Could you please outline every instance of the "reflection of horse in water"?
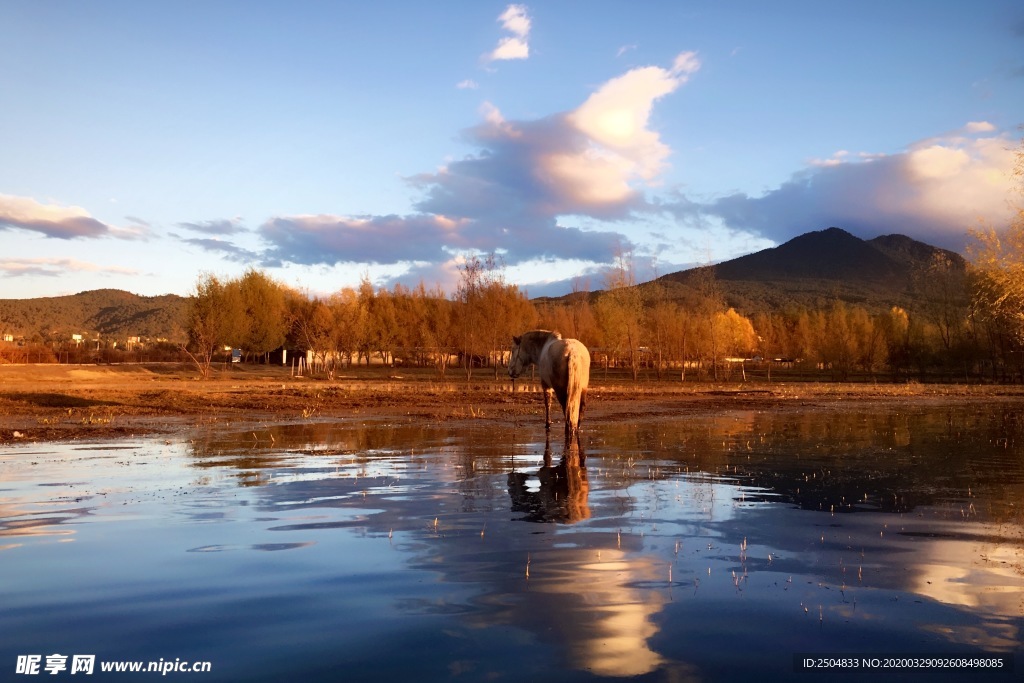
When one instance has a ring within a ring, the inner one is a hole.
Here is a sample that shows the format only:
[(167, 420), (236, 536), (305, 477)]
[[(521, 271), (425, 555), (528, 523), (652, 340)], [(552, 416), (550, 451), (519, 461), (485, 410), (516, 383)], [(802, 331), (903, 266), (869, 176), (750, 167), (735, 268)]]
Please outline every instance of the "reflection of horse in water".
[(536, 329), (513, 339), (514, 344), (509, 365), (509, 374), (513, 381), (531, 364), (537, 365), (544, 394), (546, 430), (551, 428), (550, 405), (552, 392), (558, 398), (565, 420), (565, 437), (567, 442), (571, 439), (578, 440), (580, 424), (586, 403), (587, 388), (589, 383), (590, 355), (585, 345), (574, 339), (563, 339), (559, 333)]
[(588, 498), (589, 487), (585, 465), (585, 455), (577, 444), (567, 445), (558, 465), (553, 465), (550, 444), (545, 443), (544, 464), (535, 474), (540, 483), (540, 489), (531, 491), (528, 485), (531, 473), (512, 471), (507, 476), (509, 492), (512, 503), (512, 511), (526, 513), (522, 520), (537, 522), (556, 522), (573, 523), (590, 517)]

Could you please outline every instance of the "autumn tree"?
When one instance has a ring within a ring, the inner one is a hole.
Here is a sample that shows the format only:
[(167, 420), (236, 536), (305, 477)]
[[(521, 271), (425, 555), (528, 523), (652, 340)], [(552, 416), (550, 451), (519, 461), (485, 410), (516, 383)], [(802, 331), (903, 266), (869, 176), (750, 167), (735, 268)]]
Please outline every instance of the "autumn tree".
[(537, 316), (535, 308), (515, 284), (506, 284), (503, 277), (497, 277), (488, 282), (485, 287), (482, 299), (487, 320), (484, 330), (484, 338), (490, 351), (490, 356), (494, 371), (494, 378), (498, 379), (498, 369), (501, 364), (501, 360), (513, 337), (534, 326)]
[(741, 359), (746, 359), (757, 346), (756, 337), (752, 324), (749, 319), (741, 315), (733, 308), (715, 314), (713, 324), (720, 348), (724, 356)]
[(351, 288), (345, 288), (332, 295), (329, 302), (332, 310), (335, 322), (335, 328), (334, 349), (338, 356), (348, 358), (349, 363), (358, 362), (359, 355), (366, 347), (368, 323), (368, 311), (361, 290), (357, 291)]
[(972, 251), (973, 265), (976, 275), (974, 297), (979, 309), (988, 317), (999, 320), (1005, 324), (1018, 342), (1024, 343), (1024, 210), (1022, 210), (1004, 233), (999, 233), (993, 228), (973, 232), (976, 242)]
[(244, 333), (246, 325), (245, 312), (238, 282), (226, 281), (213, 274), (205, 273), (199, 276), (194, 290), (189, 298), (186, 316), (189, 341), (183, 349), (196, 365), (203, 378), (209, 378), (212, 364), (217, 350), (226, 344), (230, 344)]
[(598, 299), (595, 305), (597, 319), (602, 335), (604, 345), (610, 350), (625, 352), (633, 380), (638, 380), (640, 361), (640, 351), (644, 310), (642, 295), (636, 285), (632, 254), (627, 251), (616, 255), (614, 262), (605, 277), (606, 290)]
[(239, 337), (232, 345), (243, 349), (246, 355), (252, 354), (256, 356), (264, 355), (284, 345), (289, 327), (289, 318), (286, 303), (286, 287), (261, 271), (251, 268), (246, 271), (237, 284), (244, 312), (245, 320)]
[[(415, 297), (412, 290), (400, 284), (395, 284), (391, 293), (396, 328), (395, 341), (395, 353), (401, 355), (400, 361), (404, 364), (413, 363), (419, 365), (424, 365), (424, 344), (421, 332), (420, 319), (423, 314)], [(399, 358), (395, 357), (392, 362), (397, 362)]]
[(491, 363), (497, 377), (497, 366), (513, 335), (520, 333), (535, 320), (536, 314), (532, 305), (515, 285), (508, 284), (505, 279), (503, 265), (494, 253), (482, 257), (475, 255), (467, 257), (459, 268), (460, 276), (454, 299), (456, 304), (453, 317), (458, 350), (462, 358), (467, 379), (471, 379), (474, 362), (479, 359)]
[[(335, 322), (333, 311), (327, 302), (319, 298), (306, 295), (293, 303), (290, 316), (291, 326), (291, 337), (295, 346), (308, 351), (312, 354), (314, 367), (321, 366), (326, 368), (334, 348)], [(329, 375), (333, 380), (333, 365), (330, 365)]]
[(397, 319), (397, 313), (394, 298), (387, 289), (381, 288), (366, 299), (367, 319), (366, 337), (369, 349), (378, 355), (384, 365), (392, 365), (394, 353), (399, 341), (400, 331)]
[(752, 324), (756, 334), (757, 346), (758, 351), (767, 370), (767, 381), (772, 382), (771, 374), (772, 362), (776, 356), (781, 356), (788, 335), (784, 319), (782, 315), (772, 312), (760, 312), (753, 317)]
[(457, 344), (467, 379), (471, 379), (474, 358), (482, 354), (484, 330), (484, 319), (483, 295), (488, 268), (493, 267), (493, 255), (489, 256), (486, 262), (478, 256), (474, 255), (466, 258), (459, 268), (460, 277), (456, 290), (454, 300), (458, 304), (453, 321), (457, 330)]
[(413, 292), (417, 308), (420, 312), (419, 325), (422, 342), (441, 376), (446, 374), (458, 336), (456, 327), (453, 323), (454, 313), (454, 305), (439, 287), (432, 291), (428, 291), (422, 282)]
[[(974, 300), (983, 314), (999, 321), (1008, 328), (1017, 344), (1024, 344), (1024, 203), (1019, 199), (1015, 202), (1013, 214), (1009, 224), (1002, 230), (994, 226), (987, 226), (970, 231), (976, 242), (969, 250), (975, 277)], [(1013, 173), (1015, 195), (1024, 195), (1024, 139), (1016, 151), (1016, 161)]]
[(644, 293), (646, 301), (646, 313), (644, 317), (645, 336), (652, 353), (657, 377), (661, 379), (666, 363), (667, 357), (671, 357), (673, 344), (678, 332), (678, 322), (680, 314), (679, 307), (677, 303), (669, 299), (663, 283), (656, 279), (647, 285)]
[(588, 345), (593, 344), (597, 334), (595, 317), (591, 304), (591, 299), (589, 289), (589, 281), (577, 277), (573, 279), (572, 288), (568, 301), (568, 308), (570, 324), (563, 328), (569, 333), (571, 337), (582, 341)]
[(717, 317), (725, 308), (725, 299), (712, 266), (708, 265), (697, 268), (692, 271), (689, 280), (696, 293), (696, 299), (693, 313), (699, 324), (696, 331), (695, 347), (700, 357), (710, 360), (714, 379), (718, 382), (720, 360), (722, 356), (722, 348)]

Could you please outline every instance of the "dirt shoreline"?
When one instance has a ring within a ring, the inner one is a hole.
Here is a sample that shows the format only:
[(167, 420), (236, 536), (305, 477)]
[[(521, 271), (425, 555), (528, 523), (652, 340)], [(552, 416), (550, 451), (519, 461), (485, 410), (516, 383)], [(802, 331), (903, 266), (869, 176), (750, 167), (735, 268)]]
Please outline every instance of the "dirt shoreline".
[[(124, 438), (143, 435), (179, 435), (197, 427), (223, 421), (238, 425), (368, 417), (439, 421), (503, 421), (526, 417), (542, 420), (543, 403), (535, 382), (520, 381), (514, 394), (507, 378), (494, 379), (491, 371), (479, 371), (470, 381), (456, 373), (442, 379), (429, 370), (395, 370), (378, 367), (355, 369), (333, 379), (292, 377), (287, 369), (261, 366), (224, 369), (209, 380), (198, 380), (195, 371), (177, 364), (106, 366), (0, 365), (0, 444)], [(892, 405), (894, 409), (914, 404), (1020, 402), (1024, 407), (1024, 387), (995, 385), (774, 382), (682, 383), (677, 380), (645, 380), (635, 384), (625, 378), (596, 375), (592, 376), (586, 419), (623, 422), (692, 415), (707, 415), (738, 410), (847, 410), (854, 404)]]

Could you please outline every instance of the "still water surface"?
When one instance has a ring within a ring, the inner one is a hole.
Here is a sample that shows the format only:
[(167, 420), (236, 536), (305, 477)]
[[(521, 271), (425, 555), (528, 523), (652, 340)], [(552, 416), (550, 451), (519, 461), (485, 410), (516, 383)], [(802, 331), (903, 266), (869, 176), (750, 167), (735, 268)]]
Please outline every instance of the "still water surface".
[(0, 452), (0, 672), (13, 679), (18, 655), (93, 654), (103, 660), (210, 661), (211, 673), (168, 675), (191, 680), (513, 680), (589, 680), (636, 677), (640, 680), (832, 680), (832, 674), (794, 671), (794, 654), (1013, 654), (1017, 672), (955, 672), (948, 680), (1017, 680), (1024, 663), (1024, 414), (1019, 405), (980, 406), (794, 413), (735, 412), (713, 417), (588, 426), (581, 451), (547, 447), (538, 424), (339, 422), (242, 429), (211, 427), (186, 439), (11, 447)]

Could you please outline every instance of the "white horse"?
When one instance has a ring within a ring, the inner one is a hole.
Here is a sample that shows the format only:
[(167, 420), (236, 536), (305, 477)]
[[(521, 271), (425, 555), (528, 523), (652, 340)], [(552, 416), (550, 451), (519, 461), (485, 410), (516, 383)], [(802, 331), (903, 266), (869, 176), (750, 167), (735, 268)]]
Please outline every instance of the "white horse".
[(545, 413), (545, 427), (549, 430), (551, 425), (550, 412), (551, 395), (555, 393), (562, 408), (565, 421), (565, 442), (578, 438), (580, 425), (585, 407), (587, 390), (589, 382), (590, 355), (585, 345), (574, 339), (563, 339), (559, 333), (542, 330), (533, 330), (513, 338), (514, 344), (509, 365), (509, 376), (514, 380), (531, 364), (537, 364), (544, 393)]

